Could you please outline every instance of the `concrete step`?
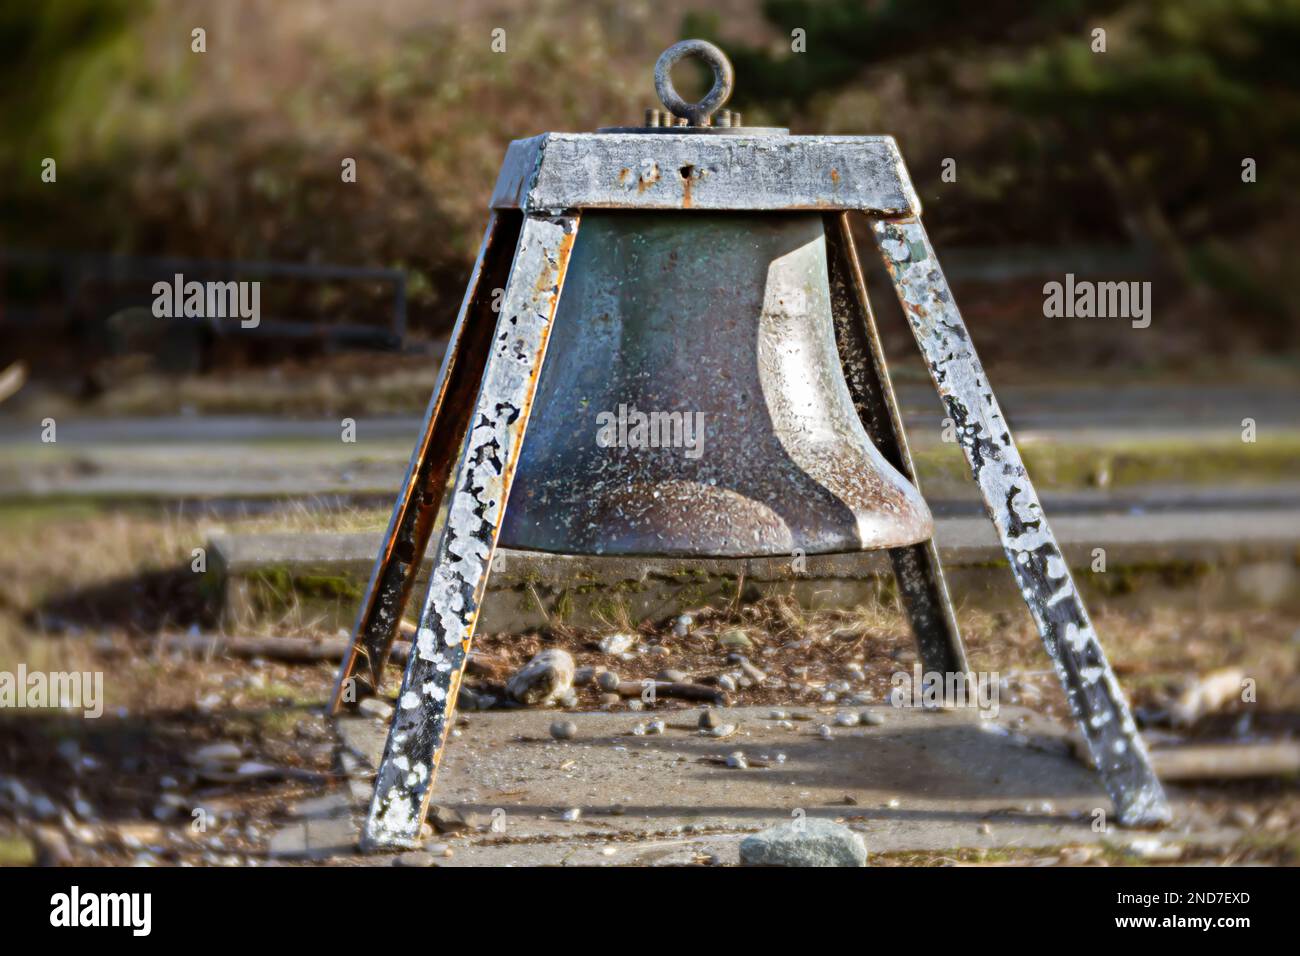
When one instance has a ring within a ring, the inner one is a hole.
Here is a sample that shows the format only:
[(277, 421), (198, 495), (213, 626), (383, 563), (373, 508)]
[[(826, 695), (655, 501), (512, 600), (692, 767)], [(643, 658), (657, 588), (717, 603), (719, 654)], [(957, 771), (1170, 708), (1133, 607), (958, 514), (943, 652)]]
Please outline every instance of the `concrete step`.
[[(881, 552), (746, 559), (683, 559), (574, 556), (498, 549), (478, 627), (491, 632), (519, 632), (558, 621), (583, 626), (622, 618), (661, 620), (690, 607), (784, 595), (809, 608), (850, 607), (891, 595), (893, 583), (887, 555)], [(1197, 510), (1136, 514), (1061, 514), (1052, 517), (1052, 526), (1088, 600), (1212, 600), (1217, 606), (1294, 606), (1300, 603), (1300, 508), (1261, 508), (1248, 510)], [(308, 620), (324, 620), (339, 627), (350, 627), (381, 542), (380, 533), (218, 534), (209, 543), (209, 567), (218, 578), (227, 626), (235, 629), (294, 608)], [(983, 517), (937, 518), (936, 537), (955, 601), (998, 608), (1020, 600), (991, 523)], [(430, 570), (427, 557), (416, 585), (421, 592)]]

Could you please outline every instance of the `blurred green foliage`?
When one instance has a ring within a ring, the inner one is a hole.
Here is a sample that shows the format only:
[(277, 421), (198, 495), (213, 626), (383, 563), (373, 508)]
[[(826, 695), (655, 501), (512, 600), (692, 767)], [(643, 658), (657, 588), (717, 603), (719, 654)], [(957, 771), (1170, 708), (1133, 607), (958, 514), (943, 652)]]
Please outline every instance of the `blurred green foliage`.
[(140, 0), (53, 0), (49, 2), (0, 4), (0, 140), (7, 144), (0, 156), (12, 160), (54, 146), (56, 123), (72, 103), (85, 110), (94, 109), (95, 91), (84, 82), (107, 52), (120, 45), (129, 21), (148, 12), (149, 4)]

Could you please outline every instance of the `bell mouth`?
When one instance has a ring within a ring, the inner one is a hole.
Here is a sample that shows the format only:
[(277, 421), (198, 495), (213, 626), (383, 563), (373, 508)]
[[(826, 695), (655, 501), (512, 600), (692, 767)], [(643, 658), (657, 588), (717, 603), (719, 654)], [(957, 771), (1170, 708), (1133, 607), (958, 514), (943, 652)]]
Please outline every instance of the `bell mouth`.
[(586, 507), (567, 501), (560, 510), (567, 516), (560, 535), (555, 527), (512, 527), (512, 535), (502, 535), (501, 545), (512, 549), (593, 556), (642, 557), (758, 558), (858, 552), (898, 547), (929, 541), (934, 531), (930, 511), (919, 494), (901, 495), (887, 507), (857, 516), (856, 529), (847, 524), (822, 523), (813, 528), (793, 526), (774, 508), (735, 489), (695, 482), (666, 481), (652, 484), (634, 483), (587, 501)]
[(856, 509), (844, 502), (826, 500), (817, 515), (781, 513), (781, 502), (765, 503), (753, 493), (706, 481), (673, 480), (623, 484), (608, 488), (586, 486), (590, 497), (547, 502), (541, 509), (522, 509), (534, 522), (508, 522), (498, 543), (506, 548), (595, 557), (698, 558), (768, 558), (807, 554), (837, 554), (895, 548), (930, 540), (936, 528), (929, 508), (915, 487), (900, 476), (891, 489), (880, 486), (863, 498), (873, 503), (870, 510)]

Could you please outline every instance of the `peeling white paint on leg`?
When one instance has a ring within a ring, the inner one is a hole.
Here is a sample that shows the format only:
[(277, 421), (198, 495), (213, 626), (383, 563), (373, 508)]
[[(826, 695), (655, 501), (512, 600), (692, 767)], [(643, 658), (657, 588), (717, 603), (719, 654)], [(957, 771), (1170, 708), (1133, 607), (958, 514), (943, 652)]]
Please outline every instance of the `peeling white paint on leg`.
[(962, 437), (961, 445), (1005, 550), (1011, 568), (1116, 808), (1121, 822), (1129, 825), (1168, 821), (1170, 812), (1119, 686), (1109, 666), (1064, 559), (1046, 521), (1029, 478), (919, 219), (872, 220), (874, 234), (935, 385)]
[(418, 652), (409, 658), (366, 825), (363, 843), (368, 848), (412, 845), (419, 837), (420, 810), (426, 803), (449, 725), (454, 697), (465, 664), (508, 491), (538, 379), (563, 274), (577, 226), (577, 217), (525, 218), (490, 351), (451, 488), (450, 506), (434, 555), (434, 567), (420, 616)]

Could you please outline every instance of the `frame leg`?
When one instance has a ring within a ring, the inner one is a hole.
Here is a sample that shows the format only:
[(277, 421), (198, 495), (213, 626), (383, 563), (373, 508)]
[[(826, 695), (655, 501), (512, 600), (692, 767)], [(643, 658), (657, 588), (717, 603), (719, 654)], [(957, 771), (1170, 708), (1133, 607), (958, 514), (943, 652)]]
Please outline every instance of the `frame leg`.
[(362, 838), (362, 849), (416, 845), (443, 750), (535, 392), (578, 223), (577, 215), (556, 217), (529, 216), (523, 220), (494, 335), (454, 472), (446, 519), (442, 524), (415, 643), (407, 665)]
[(998, 532), (1014, 576), (1031, 613), (1122, 825), (1147, 825), (1169, 821), (1172, 814), (1124, 698), (1053, 535), (919, 218), (872, 219), (872, 228), (904, 310), (939, 393), (959, 431), (960, 440), (988, 512)]
[(339, 670), (328, 710), (334, 714), (346, 703), (353, 703), (380, 691), (384, 668), (445, 496), (445, 489), (469, 419), (469, 410), (485, 364), (493, 328), (490, 304), (493, 289), (504, 286), (519, 229), (519, 215), (493, 213), (489, 221), (434, 391), (399, 494), (354, 627), (352, 645)]
[[(890, 380), (846, 213), (826, 215), (827, 252), (836, 336), (842, 364), (855, 406), (866, 430), (887, 462), (919, 488), (899, 411)], [(965, 673), (968, 669), (964, 649), (934, 539), (918, 544), (889, 550), (899, 591), (917, 642), (919, 655), (926, 672)]]

